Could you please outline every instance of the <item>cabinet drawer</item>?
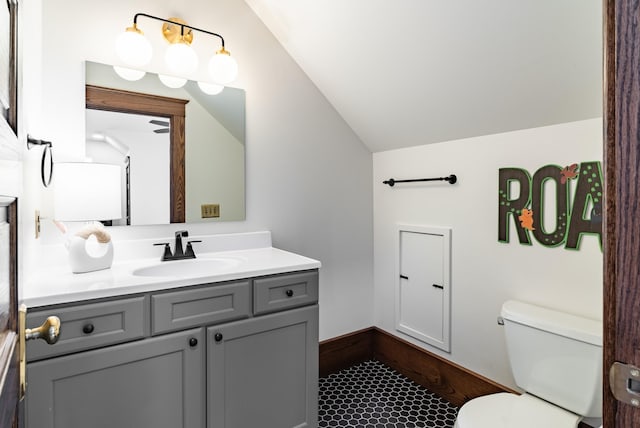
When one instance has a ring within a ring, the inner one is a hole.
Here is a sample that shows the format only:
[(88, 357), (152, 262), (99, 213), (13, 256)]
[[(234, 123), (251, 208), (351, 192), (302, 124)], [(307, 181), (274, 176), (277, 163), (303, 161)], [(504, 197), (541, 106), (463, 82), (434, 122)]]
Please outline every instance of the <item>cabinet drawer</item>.
[(76, 352), (122, 342), (138, 339), (146, 336), (148, 329), (144, 323), (148, 318), (148, 297), (141, 296), (127, 299), (46, 310), (27, 312), (27, 328), (39, 327), (48, 317), (54, 315), (60, 318), (61, 324), (59, 341), (55, 344), (50, 346), (41, 340), (27, 342), (27, 360), (31, 361), (58, 355)]
[(248, 281), (242, 281), (223, 285), (216, 285), (212, 284), (207, 286), (173, 292), (152, 295), (152, 334), (156, 334), (247, 317), (250, 315), (250, 285)]
[(316, 303), (318, 300), (318, 273), (314, 271), (263, 278), (254, 280), (254, 315), (262, 314)]

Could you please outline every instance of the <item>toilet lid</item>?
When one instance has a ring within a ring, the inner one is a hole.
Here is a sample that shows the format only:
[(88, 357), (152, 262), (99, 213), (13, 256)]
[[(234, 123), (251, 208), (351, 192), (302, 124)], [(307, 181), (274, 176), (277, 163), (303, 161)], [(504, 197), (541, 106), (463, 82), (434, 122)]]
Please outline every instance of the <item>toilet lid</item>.
[(456, 423), (456, 428), (538, 428), (542, 427), (549, 428), (576, 428), (581, 417), (528, 394), (519, 395), (507, 393), (498, 393), (473, 399), (463, 405), (459, 411)]

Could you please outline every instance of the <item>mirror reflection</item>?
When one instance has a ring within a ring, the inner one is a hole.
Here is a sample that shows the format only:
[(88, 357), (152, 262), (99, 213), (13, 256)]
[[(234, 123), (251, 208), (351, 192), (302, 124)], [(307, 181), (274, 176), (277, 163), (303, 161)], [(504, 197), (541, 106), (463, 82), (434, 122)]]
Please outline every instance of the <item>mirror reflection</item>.
[(208, 95), (201, 91), (196, 82), (189, 82), (182, 88), (174, 89), (164, 86), (156, 75), (148, 73), (139, 81), (128, 81), (119, 77), (111, 66), (90, 62), (86, 62), (87, 101), (86, 120), (86, 156), (94, 162), (117, 164), (122, 167), (123, 198), (121, 219), (113, 221), (112, 225), (128, 225), (164, 224), (173, 222), (222, 221), (236, 221), (245, 219), (245, 92), (240, 89), (227, 87), (218, 95)]

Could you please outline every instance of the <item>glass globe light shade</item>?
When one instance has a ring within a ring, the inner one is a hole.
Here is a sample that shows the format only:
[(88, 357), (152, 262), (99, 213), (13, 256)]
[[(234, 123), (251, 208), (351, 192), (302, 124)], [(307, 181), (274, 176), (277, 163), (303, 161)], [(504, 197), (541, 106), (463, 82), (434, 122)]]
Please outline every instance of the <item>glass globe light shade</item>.
[(216, 95), (222, 92), (224, 88), (224, 86), (216, 84), (206, 82), (202, 82), (198, 81), (198, 85), (201, 90), (205, 93), (209, 95)]
[(158, 74), (158, 76), (161, 82), (167, 87), (175, 89), (180, 88), (186, 84), (187, 80), (188, 79), (178, 77), (170, 76), (166, 75)]
[(120, 34), (116, 40), (116, 54), (125, 64), (134, 67), (141, 67), (146, 65), (150, 62), (152, 55), (152, 46), (140, 30), (135, 27), (129, 27), (126, 31)]
[(141, 79), (146, 73), (145, 71), (139, 70), (123, 67), (117, 66), (113, 66), (115, 72), (122, 78), (129, 81), (136, 81)]
[(232, 82), (237, 78), (238, 70), (237, 62), (230, 56), (228, 51), (223, 48), (214, 55), (210, 60), (208, 66), (209, 74), (215, 83), (225, 85)]
[(172, 43), (167, 49), (165, 53), (165, 62), (170, 71), (178, 75), (192, 74), (198, 66), (198, 58), (194, 50), (188, 44), (179, 42), (181, 43)]

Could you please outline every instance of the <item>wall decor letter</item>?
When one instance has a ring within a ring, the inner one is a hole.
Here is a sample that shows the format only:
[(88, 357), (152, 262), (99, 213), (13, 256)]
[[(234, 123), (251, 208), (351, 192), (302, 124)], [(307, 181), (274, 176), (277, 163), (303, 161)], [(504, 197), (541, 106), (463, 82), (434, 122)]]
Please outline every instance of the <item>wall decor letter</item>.
[[(529, 235), (529, 231), (521, 226), (518, 216), (522, 214), (522, 209), (527, 207), (531, 201), (531, 195), (530, 186), (531, 178), (529, 174), (526, 170), (518, 168), (501, 168), (499, 171), (499, 235), (498, 240), (501, 242), (509, 242), (509, 218), (513, 218), (515, 223), (520, 244), (531, 245), (531, 241)], [(514, 198), (512, 194), (516, 183), (519, 185), (519, 195)]]
[[(568, 184), (567, 179), (563, 180), (562, 168), (554, 165), (546, 165), (537, 170), (533, 177), (532, 190), (532, 202), (533, 220), (537, 227), (533, 232), (534, 236), (538, 242), (546, 246), (554, 247), (564, 243), (567, 229), (568, 217)], [(544, 206), (545, 194), (545, 186), (550, 182), (554, 182), (556, 194), (555, 201), (555, 207), (550, 207), (550, 209), (555, 209), (555, 229), (547, 232), (543, 221), (543, 215), (548, 207)]]
[(600, 162), (583, 162), (580, 167), (577, 186), (570, 219), (570, 225), (567, 238), (566, 248), (574, 249), (578, 249), (582, 235), (585, 234), (597, 234), (599, 237), (600, 245), (602, 245), (602, 200), (603, 196), (602, 175)]
[[(524, 168), (499, 168), (498, 242), (509, 243), (510, 216), (513, 220), (520, 244), (531, 245), (530, 232), (537, 242), (546, 247), (556, 247), (564, 244), (566, 249), (578, 250), (583, 234), (596, 234), (602, 244), (602, 180), (601, 165), (599, 161), (578, 163), (562, 167), (557, 165), (546, 165), (538, 169), (532, 177)], [(575, 186), (572, 200), (571, 193)]]

